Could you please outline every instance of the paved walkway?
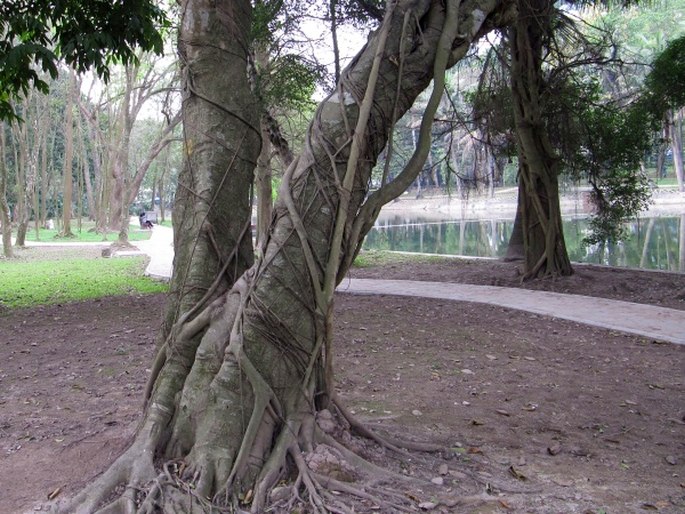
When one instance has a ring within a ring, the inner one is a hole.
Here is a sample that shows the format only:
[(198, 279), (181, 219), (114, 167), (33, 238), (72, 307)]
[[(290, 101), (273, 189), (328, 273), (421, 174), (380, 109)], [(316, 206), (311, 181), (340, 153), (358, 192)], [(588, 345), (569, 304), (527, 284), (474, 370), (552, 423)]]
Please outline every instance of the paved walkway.
[(382, 294), (421, 297), (491, 304), (578, 322), (679, 344), (685, 344), (685, 311), (654, 306), (580, 295), (565, 294), (516, 288), (449, 283), (391, 280), (350, 279), (340, 284), (337, 291), (358, 294)]
[[(685, 311), (600, 298), (523, 289), (450, 283), (392, 280), (346, 279), (338, 288), (339, 292), (357, 294), (381, 294), (422, 297), (491, 304), (574, 321), (600, 327), (634, 334), (657, 340), (685, 345)], [(168, 279), (171, 275), (173, 256), (173, 229), (155, 225), (150, 240), (133, 243), (151, 258), (145, 274), (160, 279)]]

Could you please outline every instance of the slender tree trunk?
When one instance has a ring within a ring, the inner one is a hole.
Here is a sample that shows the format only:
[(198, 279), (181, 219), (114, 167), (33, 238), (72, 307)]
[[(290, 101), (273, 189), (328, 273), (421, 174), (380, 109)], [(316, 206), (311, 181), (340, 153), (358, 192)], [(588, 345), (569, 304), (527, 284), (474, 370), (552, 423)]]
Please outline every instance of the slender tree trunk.
[(65, 123), (64, 127), (65, 133), (65, 149), (63, 169), (63, 185), (62, 228), (60, 236), (65, 238), (74, 237), (71, 228), (72, 206), (73, 180), (73, 117), (74, 99), (76, 95), (76, 79), (74, 73), (71, 72), (70, 86), (65, 103)]
[(671, 146), (673, 157), (674, 168), (679, 190), (681, 192), (685, 192), (685, 178), (683, 168), (683, 139), (682, 135), (683, 113), (683, 109), (680, 109), (671, 113), (670, 120)]
[[(86, 199), (88, 211), (88, 220), (95, 221), (97, 212), (95, 198), (91, 178), (91, 172), (89, 164), (88, 153), (86, 143), (85, 134), (86, 130), (82, 122), (82, 116), (78, 116), (77, 121), (80, 153), (82, 156), (82, 170), (83, 182), (85, 187)], [(94, 149), (92, 157), (93, 162), (95, 162), (97, 158), (96, 153), (97, 153)], [(91, 144), (95, 145), (95, 140), (93, 140)]]
[(11, 240), (12, 230), (8, 203), (6, 194), (7, 192), (7, 172), (5, 150), (5, 132), (6, 128), (4, 123), (0, 123), (0, 222), (2, 233), (3, 255), (8, 258), (13, 257), (13, 252)]
[(541, 61), (543, 42), (549, 21), (552, 2), (545, 0), (520, 0), (518, 4), (518, 18), (511, 30), (511, 64), (512, 90), (519, 162), (519, 205), (524, 252), (524, 278), (533, 278), (547, 276), (569, 275), (573, 272), (567, 252), (563, 235), (558, 186), (558, 158), (551, 146), (544, 121), (540, 96), (543, 91)]
[(329, 6), (330, 24), (334, 58), (334, 77), (336, 85), (339, 82), (341, 70), (340, 63), (340, 55), (337, 31), (338, 24), (337, 17), (337, 0), (330, 0)]
[[(15, 246), (20, 247), (24, 247), (29, 223), (29, 219), (27, 199), (27, 169), (29, 165), (29, 137), (27, 123), (18, 124), (16, 121), (13, 126), (12, 137), (14, 153), (15, 170), (16, 170), (15, 190), (16, 204), (14, 212), (14, 219), (16, 226), (16, 233)], [(30, 102), (30, 97), (26, 97), (24, 103), (24, 111), (25, 115), (28, 110), (28, 106)]]
[(678, 267), (678, 271), (683, 272), (685, 271), (685, 213), (682, 213), (680, 217), (679, 230), (679, 255), (678, 260), (679, 264)]
[[(48, 136), (47, 131), (42, 141), (40, 179), (40, 192), (39, 215), (40, 222), (42, 227), (45, 228), (47, 223), (47, 200), (50, 189), (48, 174)], [(51, 150), (53, 145), (50, 145)]]

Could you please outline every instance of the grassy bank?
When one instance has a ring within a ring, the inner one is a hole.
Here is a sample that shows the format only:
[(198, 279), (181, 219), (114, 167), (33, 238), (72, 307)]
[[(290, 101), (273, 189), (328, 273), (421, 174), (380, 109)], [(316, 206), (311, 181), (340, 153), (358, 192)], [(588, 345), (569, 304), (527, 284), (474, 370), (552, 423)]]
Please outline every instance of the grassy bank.
[(167, 290), (167, 285), (143, 276), (146, 261), (145, 257), (101, 258), (99, 249), (81, 248), (34, 248), (18, 249), (16, 260), (0, 259), (0, 308), (18, 308), (83, 300), (115, 295), (146, 294), (163, 292)]

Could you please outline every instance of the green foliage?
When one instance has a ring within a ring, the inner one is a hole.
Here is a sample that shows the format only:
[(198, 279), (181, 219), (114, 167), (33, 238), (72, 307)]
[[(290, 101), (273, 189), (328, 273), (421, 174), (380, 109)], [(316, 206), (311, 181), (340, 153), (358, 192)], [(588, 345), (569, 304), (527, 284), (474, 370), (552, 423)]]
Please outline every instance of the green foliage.
[(265, 76), (260, 75), (260, 90), (265, 104), (269, 106), (277, 106), (281, 109), (310, 110), (314, 104), (312, 99), (317, 83), (321, 81), (325, 73), (324, 67), (306, 61), (300, 55), (288, 54), (271, 60), (269, 73)]
[(659, 118), (669, 109), (675, 109), (685, 106), (685, 35), (670, 42), (664, 51), (659, 54), (653, 61), (652, 68), (645, 81), (646, 96), (653, 114)]
[(597, 212), (589, 221), (590, 234), (584, 240), (584, 244), (601, 244), (618, 242), (626, 238), (629, 234), (625, 231), (624, 222), (634, 217), (648, 206), (651, 193), (646, 176), (623, 168), (617, 168), (600, 179), (594, 184), (593, 199), (598, 208)]
[(15, 308), (75, 301), (117, 295), (160, 293), (167, 290), (167, 284), (154, 281), (142, 275), (145, 265), (145, 259), (141, 257), (104, 259), (88, 259), (71, 257), (60, 260), (0, 261), (0, 281), (3, 285), (0, 303), (3, 307)]
[(60, 59), (81, 73), (93, 67), (98, 76), (108, 81), (110, 65), (118, 61), (124, 64), (136, 61), (135, 48), (162, 53), (162, 37), (159, 30), (168, 23), (164, 11), (153, 0), (121, 0), (114, 2), (106, 0), (64, 0), (57, 2), (46, 0), (17, 0), (0, 3), (0, 92), (0, 119), (8, 120), (17, 118), (12, 108), (11, 99), (34, 88), (46, 94), (50, 87), (41, 72), (47, 74), (53, 79), (58, 76), (58, 60)]
[(641, 171), (641, 163), (651, 146), (653, 132), (656, 128), (643, 101), (637, 101), (629, 106), (622, 106), (614, 103), (598, 104), (589, 103), (581, 117), (583, 131), (581, 151), (576, 154), (576, 162), (582, 166), (592, 187), (593, 200), (597, 210), (590, 221), (591, 234), (584, 241), (589, 244), (620, 241), (627, 235), (623, 229), (623, 223), (629, 219), (634, 217), (648, 206), (651, 193), (647, 178)]

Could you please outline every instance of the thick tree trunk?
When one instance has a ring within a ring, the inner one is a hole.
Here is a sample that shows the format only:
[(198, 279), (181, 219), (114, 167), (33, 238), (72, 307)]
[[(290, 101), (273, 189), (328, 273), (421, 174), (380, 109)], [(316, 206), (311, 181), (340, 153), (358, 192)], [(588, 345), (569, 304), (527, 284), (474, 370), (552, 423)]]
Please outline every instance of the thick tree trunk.
[[(185, 0), (183, 4), (179, 48), (182, 64), (184, 145), (186, 158), (179, 177), (173, 212), (175, 259), (171, 288), (175, 297), (167, 311), (166, 326), (170, 328), (180, 315), (192, 309), (212, 287), (210, 298), (215, 298), (225, 292), (254, 261), (250, 227), (253, 172), (260, 149), (260, 133), (254, 99), (247, 85), (246, 62), (247, 31), (250, 25), (251, 14), (249, 2), (217, 2), (215, 8), (210, 0)], [(231, 70), (222, 75), (216, 70)]]
[[(308, 132), (306, 150), (286, 171), (263, 254), (230, 288), (225, 272), (233, 261), (249, 262), (249, 237), (225, 236), (232, 223), (235, 229), (248, 220), (214, 199), (225, 192), (225, 181), (243, 169), (252, 172), (259, 147), (259, 127), (250, 116), (248, 84), (236, 83), (240, 72), (221, 78), (221, 88), (212, 79), (217, 69), (243, 70), (247, 34), (238, 30), (249, 26), (250, 3), (246, 0), (220, 4), (215, 10), (203, 0), (184, 3), (179, 47), (187, 78), (184, 105), (187, 162), (180, 180), (174, 217), (176, 257), (171, 289), (175, 296), (169, 310), (169, 334), (156, 362), (144, 421), (130, 449), (90, 488), (74, 499), (82, 512), (92, 511), (123, 480), (135, 485), (154, 479), (153, 455), (182, 465), (172, 464), (150, 490), (140, 510), (152, 513), (160, 501), (164, 512), (206, 511), (208, 502), (236, 502), (247, 495), (253, 512), (264, 512), (268, 491), (285, 476), (289, 455), (300, 473), (313, 506), (322, 513), (326, 508), (302, 456), (328, 437), (316, 423), (317, 412), (326, 409), (333, 394), (330, 343), (332, 296), (383, 203), (399, 195), (417, 176), (429, 150), (430, 125), (442, 92), (445, 68), (463, 57), (473, 40), (492, 26), (494, 14), (509, 4), (485, 0), (446, 4), (424, 0), (401, 1), (391, 6), (382, 26), (343, 74), (337, 91), (322, 103)], [(399, 114), (405, 113), (435, 74), (439, 74), (422, 129), (418, 151), (396, 180), (366, 199), (372, 169)], [(228, 150), (221, 167), (212, 158), (217, 139)], [(183, 493), (169, 478), (173, 474), (190, 485)], [(117, 501), (135, 511), (135, 500), (122, 497)], [(234, 201), (249, 205), (245, 188)], [(236, 247), (234, 255), (221, 255), (221, 249)], [(226, 100), (215, 96), (229, 90), (231, 94)], [(225, 128), (227, 111), (233, 128)]]
[(512, 90), (519, 162), (519, 195), (518, 199), (524, 252), (524, 278), (533, 278), (547, 276), (569, 275), (573, 272), (567, 252), (563, 235), (558, 186), (558, 158), (551, 146), (542, 113), (541, 95), (544, 91), (541, 66), (542, 49), (553, 3), (548, 0), (523, 0), (518, 2), (518, 18), (511, 30), (511, 66)]

